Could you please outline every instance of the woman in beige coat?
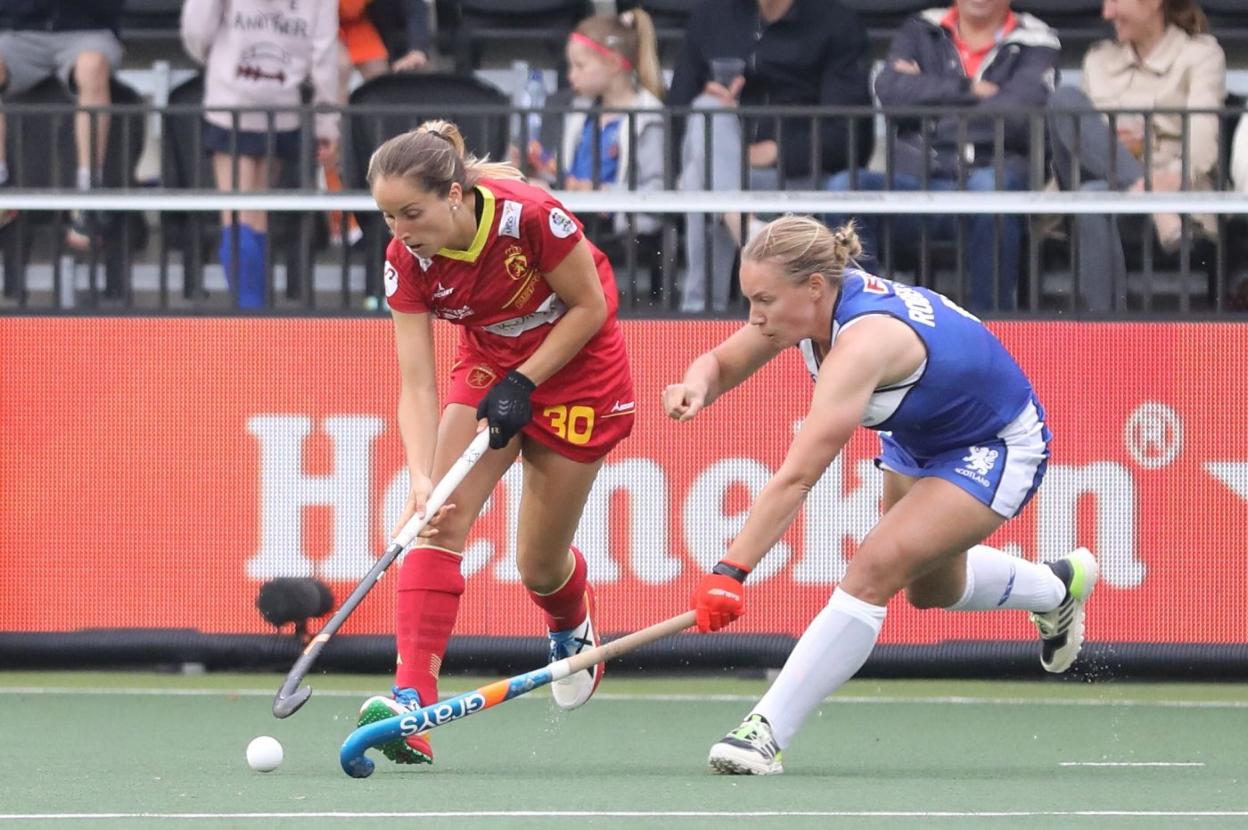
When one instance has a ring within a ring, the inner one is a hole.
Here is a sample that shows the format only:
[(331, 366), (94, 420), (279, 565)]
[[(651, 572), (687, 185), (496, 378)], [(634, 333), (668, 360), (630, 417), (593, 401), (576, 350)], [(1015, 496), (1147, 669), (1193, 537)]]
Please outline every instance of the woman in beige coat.
[[(1080, 190), (1174, 191), (1185, 189), (1206, 190), (1213, 187), (1218, 157), (1218, 121), (1215, 115), (1187, 115), (1177, 110), (1214, 110), (1223, 107), (1226, 81), (1225, 53), (1209, 33), (1205, 16), (1194, 0), (1103, 0), (1103, 17), (1114, 25), (1115, 39), (1095, 43), (1084, 56), (1082, 89), (1061, 88), (1051, 97), (1050, 133), (1058, 179), (1064, 188), (1074, 188), (1077, 167)], [(1091, 311), (1105, 311), (1124, 308), (1126, 271), (1120, 228), (1126, 229), (1129, 240), (1147, 240), (1140, 222), (1129, 216), (1077, 216), (1080, 292)], [(1158, 240), (1164, 250), (1175, 251), (1180, 243), (1182, 227), (1179, 217), (1168, 214), (1153, 217)], [(1112, 122), (1099, 115), (1071, 115), (1070, 110), (1089, 109), (1135, 111), (1117, 115)], [(1193, 227), (1209, 234), (1216, 232), (1214, 217), (1200, 216)]]

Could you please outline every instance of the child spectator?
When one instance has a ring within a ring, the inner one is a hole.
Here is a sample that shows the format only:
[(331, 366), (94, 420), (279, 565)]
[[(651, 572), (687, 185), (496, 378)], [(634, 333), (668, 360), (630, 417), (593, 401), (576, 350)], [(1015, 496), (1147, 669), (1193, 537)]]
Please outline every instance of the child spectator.
[[(187, 0), (182, 10), (181, 33), (188, 54), (206, 66), (204, 146), (211, 155), (218, 189), (231, 192), (265, 190), (273, 184), (282, 164), (301, 160), (301, 113), (287, 109), (301, 105), (300, 87), (310, 78), (314, 89), (314, 103), (334, 105), (337, 100), (337, 72), (338, 24), (336, 7), (329, 3), (277, 4), (263, 0)], [(239, 308), (259, 308), (265, 306), (266, 282), (267, 217), (263, 211), (241, 210), (237, 226), (230, 223), (234, 211), (223, 211), (220, 257), (231, 287), (237, 291)], [(333, 161), (338, 145), (338, 114), (318, 113), (315, 124), (318, 160), (323, 164)]]
[[(664, 173), (663, 84), (653, 23), (647, 13), (638, 8), (619, 15), (599, 15), (583, 20), (569, 38), (566, 48), (569, 84), (576, 96), (571, 103), (575, 110), (564, 117), (560, 158), (565, 161), (564, 186), (566, 190), (657, 190), (663, 187)], [(638, 234), (653, 233), (660, 226), (657, 216), (640, 214), (636, 220)], [(621, 110), (645, 110), (638, 113), (604, 112), (597, 120), (585, 112), (593, 107)], [(615, 233), (623, 233), (628, 225), (624, 214), (616, 214), (612, 220)]]

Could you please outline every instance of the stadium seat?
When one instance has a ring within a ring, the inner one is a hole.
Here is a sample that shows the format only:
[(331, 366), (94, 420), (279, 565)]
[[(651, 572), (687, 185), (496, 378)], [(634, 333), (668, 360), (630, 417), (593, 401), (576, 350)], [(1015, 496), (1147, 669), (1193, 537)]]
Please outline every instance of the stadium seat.
[[(60, 81), (51, 77), (30, 90), (6, 100), (6, 147), (12, 187), (30, 189), (71, 189), (75, 187), (74, 101)], [(61, 242), (67, 225), (53, 212), (24, 212), (0, 232), (0, 246), (5, 266), (5, 296), (15, 296), (25, 291), (20, 282), (36, 241), (46, 240), (54, 253), (68, 253)], [(90, 257), (105, 265), (104, 295), (115, 298), (128, 297), (127, 260), (130, 252), (146, 243), (146, 227), (141, 213), (111, 214), (103, 246)], [(106, 188), (135, 187), (134, 171), (144, 144), (144, 118), (138, 111), (111, 117), (101, 185)], [(111, 81), (111, 100), (115, 106), (131, 106), (143, 103), (140, 94), (114, 77)], [(50, 110), (21, 112), (21, 106), (44, 106)], [(93, 298), (99, 289), (95, 284), (93, 268), (90, 289)]]
[(453, 55), (457, 72), (466, 72), (479, 68), (485, 46), (491, 42), (511, 44), (539, 44), (547, 47), (554, 63), (559, 63), (565, 39), (578, 21), (593, 13), (592, 0), (525, 0), (524, 4), (509, 0), (435, 0), (437, 19), (437, 41), (441, 52)]
[(1211, 32), (1216, 36), (1225, 48), (1235, 44), (1243, 45), (1248, 42), (1248, 4), (1243, 0), (1201, 0), (1200, 5), (1208, 17)]
[(125, 0), (120, 25), (123, 42), (139, 39), (179, 41), (182, 0)]
[(940, 1), (926, 0), (839, 0), (843, 5), (856, 12), (862, 23), (867, 29), (869, 38), (879, 52), (885, 50), (900, 25), (909, 17), (930, 7), (941, 5)]
[[(652, 18), (655, 26), (661, 54), (669, 51), (670, 47), (678, 46), (684, 37), (687, 19), (694, 9), (705, 0), (616, 0), (617, 14), (638, 7), (646, 11)], [(671, 64), (668, 56), (664, 55), (665, 63)]]
[(1013, 6), (1014, 10), (1032, 14), (1056, 30), (1064, 48), (1078, 44), (1086, 44), (1112, 35), (1112, 29), (1102, 20), (1102, 0), (1015, 0)]
[[(414, 128), (427, 119), (442, 118), (454, 121), (460, 129), (469, 153), (498, 160), (506, 157), (509, 135), (507, 110), (511, 101), (503, 91), (492, 85), (468, 75), (430, 73), (382, 75), (364, 83), (352, 92), (343, 128), (343, 160), (344, 182), (349, 189), (367, 189), (367, 165), (372, 152), (388, 138)], [(384, 227), (374, 211), (356, 217), (364, 233), (365, 251), (381, 251), (384, 247)], [(373, 295), (380, 284), (379, 256), (366, 257), (366, 294)], [(497, 113), (479, 111), (486, 107), (497, 108)]]

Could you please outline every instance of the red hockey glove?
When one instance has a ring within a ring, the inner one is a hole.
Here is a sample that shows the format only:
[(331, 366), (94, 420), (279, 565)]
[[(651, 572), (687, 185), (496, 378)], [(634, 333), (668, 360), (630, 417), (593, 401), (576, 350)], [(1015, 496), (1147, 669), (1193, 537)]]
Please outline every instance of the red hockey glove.
[(744, 580), (750, 571), (749, 568), (724, 560), (719, 563), (701, 579), (693, 595), (691, 605), (695, 611), (698, 629), (704, 633), (719, 630), (735, 620), (744, 612)]

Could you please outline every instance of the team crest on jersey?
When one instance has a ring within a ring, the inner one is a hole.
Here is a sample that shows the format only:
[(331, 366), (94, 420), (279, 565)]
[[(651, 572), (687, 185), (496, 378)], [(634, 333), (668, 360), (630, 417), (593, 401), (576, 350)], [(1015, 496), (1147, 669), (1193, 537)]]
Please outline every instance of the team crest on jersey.
[(992, 483), (988, 477), (992, 472), (1001, 453), (997, 450), (989, 447), (973, 446), (969, 448), (969, 454), (962, 459), (963, 465), (954, 468), (954, 472), (959, 475), (972, 480), (984, 487), (991, 487)]
[(520, 222), (522, 207), (521, 203), (511, 200), (504, 200), (498, 230), (498, 236), (507, 236), (518, 239), (520, 235)]
[(552, 234), (556, 237), (562, 239), (569, 237), (575, 233), (577, 229), (575, 222), (564, 212), (559, 208), (553, 208), (549, 215), (549, 227)]
[(863, 275), (863, 291), (869, 293), (885, 295), (890, 293), (887, 281), (872, 275)]
[(504, 252), (504, 266), (509, 278), (520, 283), (517, 289), (509, 299), (503, 304), (502, 308), (520, 308), (526, 303), (533, 293), (537, 284), (537, 271), (530, 266), (526, 254), (520, 246), (512, 245)]
[(521, 280), (528, 276), (530, 271), (526, 255), (521, 247), (517, 245), (512, 245), (507, 248), (504, 255), (504, 264), (509, 277), (513, 280)]
[(482, 364), (473, 367), (469, 372), (466, 378), (466, 382), (470, 388), (481, 389), (487, 388), (493, 384), (497, 377), (497, 375), (491, 367)]
[(383, 276), (385, 293), (387, 297), (393, 296), (397, 290), (399, 285), (399, 275), (397, 269), (388, 260), (385, 262)]

